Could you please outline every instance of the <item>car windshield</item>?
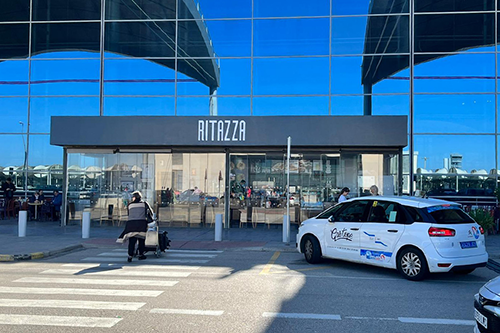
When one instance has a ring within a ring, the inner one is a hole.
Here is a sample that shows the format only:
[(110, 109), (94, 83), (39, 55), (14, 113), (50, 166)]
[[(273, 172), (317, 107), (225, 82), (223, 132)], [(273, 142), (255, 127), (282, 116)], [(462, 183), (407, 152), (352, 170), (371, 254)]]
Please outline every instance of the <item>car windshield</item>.
[(442, 205), (440, 206), (436, 206), (428, 207), (427, 210), (434, 219), (436, 223), (441, 224), (447, 224), (468, 223), (472, 223), (474, 222), (459, 206), (455, 205)]

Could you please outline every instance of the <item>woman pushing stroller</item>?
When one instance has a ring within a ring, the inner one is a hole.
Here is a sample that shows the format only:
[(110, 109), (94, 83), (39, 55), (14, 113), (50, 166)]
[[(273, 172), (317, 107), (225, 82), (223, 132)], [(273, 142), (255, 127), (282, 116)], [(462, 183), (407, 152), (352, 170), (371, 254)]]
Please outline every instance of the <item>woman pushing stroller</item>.
[(127, 261), (131, 262), (135, 252), (135, 246), (138, 241), (139, 260), (143, 260), (147, 258), (144, 254), (145, 250), (145, 241), (148, 225), (148, 221), (153, 219), (151, 207), (148, 203), (142, 200), (142, 194), (138, 191), (134, 191), (132, 194), (132, 201), (127, 205), (128, 217), (124, 230), (118, 238), (117, 242), (123, 243), (124, 241), (129, 240), (128, 249), (128, 257)]

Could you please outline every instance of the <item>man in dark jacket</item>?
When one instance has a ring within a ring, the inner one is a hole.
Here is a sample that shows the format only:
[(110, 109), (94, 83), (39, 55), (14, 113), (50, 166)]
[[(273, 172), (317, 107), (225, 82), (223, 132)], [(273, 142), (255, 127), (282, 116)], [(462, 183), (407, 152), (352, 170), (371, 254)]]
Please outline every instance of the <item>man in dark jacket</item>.
[(6, 206), (8, 206), (8, 203), (12, 200), (13, 200), (16, 189), (15, 185), (12, 182), (11, 177), (7, 178), (6, 182), (4, 182), (2, 186), (2, 190), (4, 194), (5, 202)]

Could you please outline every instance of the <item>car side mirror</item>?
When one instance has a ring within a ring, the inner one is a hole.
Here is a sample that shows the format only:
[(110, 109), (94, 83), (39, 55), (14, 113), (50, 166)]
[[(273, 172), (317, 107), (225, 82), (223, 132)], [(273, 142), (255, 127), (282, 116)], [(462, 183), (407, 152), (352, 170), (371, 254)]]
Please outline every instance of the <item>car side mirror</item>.
[(328, 218), (328, 222), (331, 223), (335, 222), (335, 220), (333, 216), (333, 215), (329, 217)]

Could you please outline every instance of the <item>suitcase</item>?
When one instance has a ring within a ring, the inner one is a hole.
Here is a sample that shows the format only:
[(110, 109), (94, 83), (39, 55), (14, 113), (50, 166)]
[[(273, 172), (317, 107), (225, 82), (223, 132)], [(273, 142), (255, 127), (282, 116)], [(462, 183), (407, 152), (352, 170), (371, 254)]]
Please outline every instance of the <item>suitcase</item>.
[(158, 243), (160, 251), (164, 252), (166, 250), (170, 247), (170, 242), (171, 242), (168, 237), (168, 232), (166, 231), (163, 232), (158, 234)]

